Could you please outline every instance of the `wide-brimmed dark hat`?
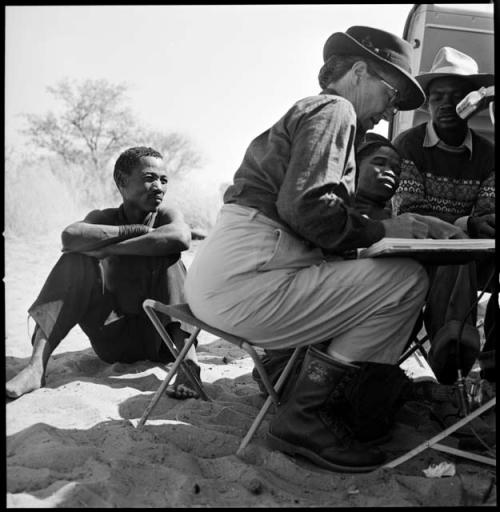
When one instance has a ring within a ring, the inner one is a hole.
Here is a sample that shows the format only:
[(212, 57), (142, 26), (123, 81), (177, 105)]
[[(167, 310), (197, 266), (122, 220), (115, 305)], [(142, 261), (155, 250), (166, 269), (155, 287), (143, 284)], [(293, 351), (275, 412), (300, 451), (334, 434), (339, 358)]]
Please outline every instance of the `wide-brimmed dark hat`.
[(437, 53), (435, 57), (431, 68), (429, 72), (423, 73), (415, 77), (415, 78), (427, 94), (428, 88), (431, 81), (438, 78), (451, 77), (458, 77), (466, 79), (471, 84), (471, 90), (493, 85), (494, 81), (494, 75), (486, 73), (478, 73), (478, 64), (472, 57), (451, 47), (442, 47)]
[(352, 26), (345, 32), (336, 32), (329, 37), (324, 46), (323, 55), (325, 63), (331, 55), (358, 55), (362, 57), (366, 57), (383, 65), (384, 68), (396, 73), (404, 84), (403, 88), (399, 87), (400, 97), (397, 106), (399, 110), (414, 110), (423, 104), (425, 100), (425, 94), (417, 81), (412, 77), (410, 64), (412, 48), (408, 42), (397, 36), (386, 31), (364, 26)]

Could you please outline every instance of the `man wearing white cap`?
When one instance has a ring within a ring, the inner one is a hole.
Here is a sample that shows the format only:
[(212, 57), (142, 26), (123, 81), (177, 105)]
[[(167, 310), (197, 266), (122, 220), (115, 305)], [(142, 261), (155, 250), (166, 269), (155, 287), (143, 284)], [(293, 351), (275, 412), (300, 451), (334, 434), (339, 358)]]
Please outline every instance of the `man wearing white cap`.
[[(415, 77), (426, 93), (430, 120), (399, 135), (393, 142), (403, 157), (400, 185), (394, 197), (394, 206), (397, 214), (410, 212), (434, 216), (459, 226), (472, 238), (489, 238), (495, 236), (495, 206), (494, 155), (492, 143), (469, 128), (467, 121), (458, 116), (456, 109), (458, 103), (471, 91), (492, 85), (494, 81), (493, 74), (479, 73), (476, 61), (469, 56), (451, 47), (443, 47), (437, 53), (430, 71)], [(456, 349), (457, 338), (461, 338), (461, 367), (465, 374), (469, 371), (479, 353), (479, 334), (475, 326), (475, 313), (473, 304), (477, 296), (477, 277), (480, 287), (487, 276), (476, 275), (475, 264), (439, 266), (431, 269), (431, 283), (424, 315), (425, 326), (431, 341), (430, 363), (441, 383), (454, 383), (457, 377)], [(472, 307), (473, 312), (460, 337), (461, 323)], [(486, 271), (489, 265), (477, 265)]]

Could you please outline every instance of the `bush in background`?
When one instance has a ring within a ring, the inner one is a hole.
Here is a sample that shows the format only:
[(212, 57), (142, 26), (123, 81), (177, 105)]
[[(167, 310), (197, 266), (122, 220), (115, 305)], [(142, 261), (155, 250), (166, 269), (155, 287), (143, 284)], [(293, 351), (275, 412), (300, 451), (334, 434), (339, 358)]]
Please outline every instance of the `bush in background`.
[[(33, 159), (28, 156), (11, 155), (5, 160), (5, 187), (4, 196), (5, 202), (4, 223), (6, 236), (16, 236), (23, 237), (46, 234), (55, 230), (61, 231), (65, 226), (83, 216), (85, 209), (75, 198), (77, 194), (55, 177), (49, 160), (43, 158)], [(75, 190), (79, 187), (75, 185)]]

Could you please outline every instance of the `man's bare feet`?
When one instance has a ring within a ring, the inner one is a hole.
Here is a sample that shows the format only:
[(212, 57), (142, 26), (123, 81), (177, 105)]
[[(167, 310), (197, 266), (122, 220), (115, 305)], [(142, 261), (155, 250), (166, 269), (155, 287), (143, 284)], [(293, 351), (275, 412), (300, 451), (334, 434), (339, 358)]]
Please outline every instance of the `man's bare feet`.
[[(189, 378), (186, 374), (182, 366), (180, 366), (176, 376), (175, 381), (172, 385), (167, 386), (165, 393), (172, 398), (180, 399), (199, 398), (199, 393), (193, 389), (193, 386)], [(200, 367), (193, 361), (188, 359), (184, 362), (189, 365), (193, 373), (199, 378), (200, 376)]]
[(45, 377), (44, 372), (37, 369), (33, 365), (28, 365), (15, 376), (6, 383), (6, 396), (10, 398), (18, 398), (25, 394), (45, 386)]

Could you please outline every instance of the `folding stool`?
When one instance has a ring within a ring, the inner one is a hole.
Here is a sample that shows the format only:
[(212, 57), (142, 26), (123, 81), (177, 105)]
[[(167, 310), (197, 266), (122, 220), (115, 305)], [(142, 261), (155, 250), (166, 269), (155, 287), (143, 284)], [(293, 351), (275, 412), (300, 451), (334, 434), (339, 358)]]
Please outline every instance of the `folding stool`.
[(433, 437), (425, 441), (412, 450), (384, 465), (381, 467), (388, 468), (393, 468), (403, 463), (428, 448), (465, 458), (478, 462), (484, 463), (492, 466), (496, 466), (496, 458), (479, 455), (469, 451), (461, 450), (445, 445), (438, 443), (440, 441), (471, 421), (484, 412), (496, 405), (496, 397), (494, 397), (474, 411), (468, 414), (463, 418)]
[[(251, 357), (268, 393), (266, 400), (243, 439), (236, 453), (239, 457), (248, 444), (263, 420), (272, 403), (278, 406), (280, 398), (280, 391), (294, 364), (301, 348), (294, 349), (274, 388), (263, 365), (251, 342), (240, 337), (232, 335), (209, 325), (195, 317), (187, 304), (166, 305), (158, 301), (147, 299), (143, 302), (143, 308), (167, 346), (174, 356), (175, 360), (167, 375), (145, 410), (139, 422), (138, 427), (144, 425), (149, 415), (173, 377), (179, 367), (183, 362), (186, 355), (201, 330), (206, 331), (246, 351)], [(195, 330), (185, 343), (181, 351), (177, 351), (164, 327), (157, 316), (157, 312), (164, 314), (193, 326)], [(203, 399), (210, 400), (195, 376), (188, 372), (188, 376)]]
[[(471, 412), (467, 412), (460, 420), (401, 456), (388, 463), (383, 466), (385, 468), (394, 468), (412, 458), (428, 448), (443, 452), (493, 466), (496, 466), (496, 459), (492, 457), (486, 457), (469, 451), (456, 449), (438, 442), (452, 434), (460, 428), (466, 425), (483, 413), (496, 406), (496, 397), (494, 397), (477, 409)], [(417, 350), (421, 352), (425, 359), (427, 359), (427, 354), (423, 346), (429, 339), (428, 335), (424, 335), (419, 339), (418, 334), (423, 324), (423, 317), (421, 313), (410, 339), (410, 342), (398, 361), (398, 365), (402, 364), (409, 357)]]
[(423, 326), (423, 313), (421, 312), (419, 316), (412, 332), (410, 336), (410, 339), (404, 351), (400, 357), (397, 363), (398, 366), (408, 359), (412, 354), (418, 350), (427, 361), (428, 355), (423, 345), (429, 340), (428, 334), (424, 334), (420, 339), (418, 336)]

